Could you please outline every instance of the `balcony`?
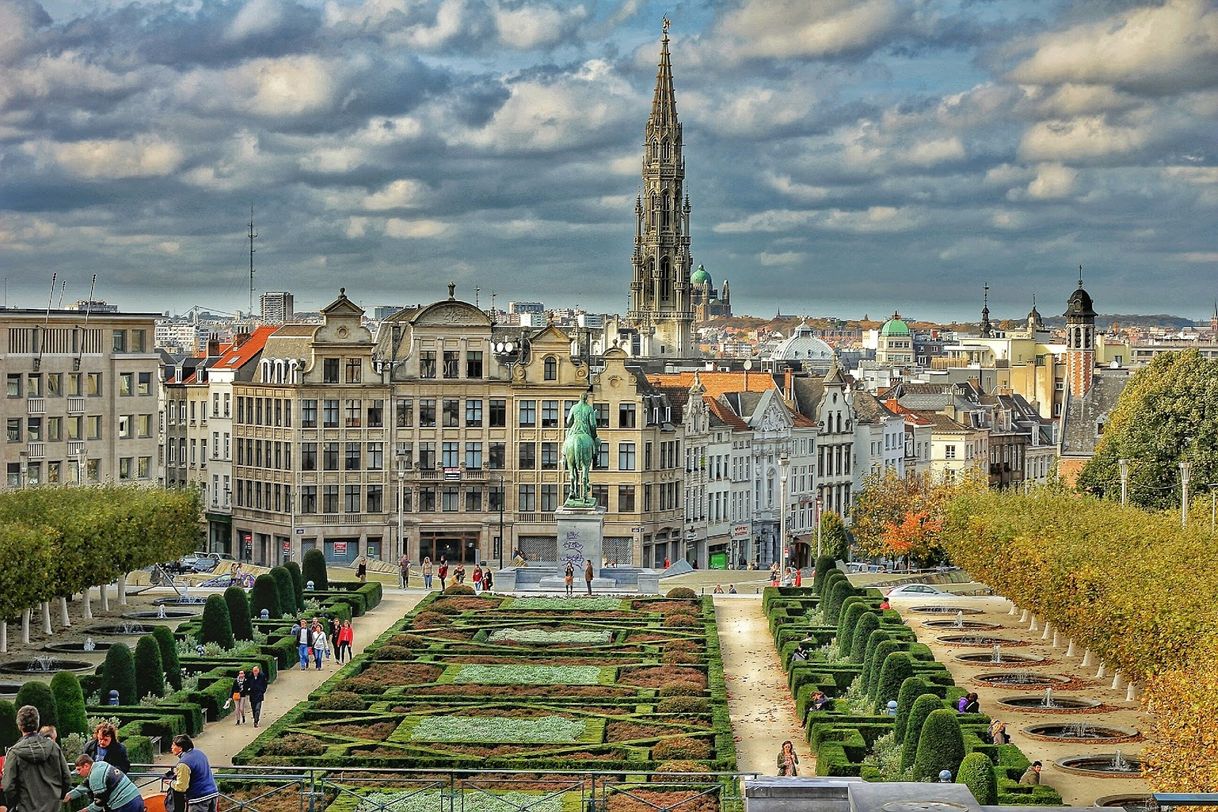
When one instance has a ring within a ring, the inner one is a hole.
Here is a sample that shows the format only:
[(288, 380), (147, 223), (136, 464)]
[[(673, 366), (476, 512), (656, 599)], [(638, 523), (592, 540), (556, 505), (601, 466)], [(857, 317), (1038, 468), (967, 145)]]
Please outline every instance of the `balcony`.
[(67, 409), (69, 414), (83, 414), (85, 411), (85, 406), (86, 398), (77, 396), (75, 397), (67, 397)]
[(27, 401), (27, 410), (29, 415), (41, 415), (46, 413), (46, 402), (44, 397), (30, 397)]
[(77, 440), (76, 441), (68, 440), (68, 456), (83, 456), (85, 453), (85, 442)]
[(515, 521), (525, 523), (551, 523), (555, 522), (555, 514), (552, 512), (519, 512), (515, 514)]
[(31, 459), (41, 459), (45, 457), (45, 442), (29, 442), (27, 445), (27, 456)]

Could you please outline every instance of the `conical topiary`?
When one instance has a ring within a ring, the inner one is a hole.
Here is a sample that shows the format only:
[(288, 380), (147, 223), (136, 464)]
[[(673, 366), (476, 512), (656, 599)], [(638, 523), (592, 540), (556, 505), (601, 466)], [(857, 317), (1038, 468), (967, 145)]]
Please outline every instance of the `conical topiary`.
[(204, 606), (201, 625), (200, 642), (204, 644), (214, 643), (226, 649), (233, 647), (235, 643), (232, 629), (231, 620), (227, 604), (222, 596), (214, 594), (209, 596)]
[(172, 631), (166, 626), (157, 625), (153, 627), (152, 636), (157, 641), (160, 651), (162, 667), (165, 673), (166, 682), (175, 690), (180, 690), (182, 686), (182, 673), (180, 663), (178, 658), (176, 641)]
[(118, 691), (120, 704), (135, 705), (139, 699), (136, 686), (133, 656), (130, 648), (125, 643), (115, 643), (108, 649), (101, 671), (101, 696), (103, 703), (108, 702), (109, 693), (112, 689)]
[(867, 611), (867, 606), (862, 598), (852, 596), (845, 601), (840, 609), (837, 631), (837, 640), (839, 648), (842, 654), (846, 655), (850, 653), (856, 621)]
[(865, 657), (866, 649), (872, 633), (878, 630), (880, 625), (880, 619), (874, 612), (866, 611), (856, 621), (849, 653), (851, 661), (858, 663), (863, 663)]
[(997, 801), (997, 782), (992, 761), (982, 752), (972, 752), (965, 756), (961, 762), (956, 782), (966, 785), (981, 806), (995, 805)]
[(160, 653), (160, 647), (156, 639), (150, 635), (143, 635), (137, 642), (134, 654), (136, 670), (136, 685), (137, 693), (141, 699), (150, 694), (158, 697), (164, 695), (165, 689), (164, 669)]
[(305, 580), (300, 565), (294, 561), (287, 561), (282, 565), (290, 574), (293, 583), (295, 604), (299, 611), (304, 609), (304, 586)]
[(916, 676), (907, 678), (902, 683), (897, 698), (897, 713), (894, 719), (894, 738), (898, 744), (903, 742), (911, 710), (916, 699), (923, 694), (928, 692), (928, 686), (922, 678)]
[(900, 650), (902, 644), (898, 641), (889, 639), (878, 643), (873, 650), (870, 659), (865, 662), (862, 676), (864, 691), (866, 695), (874, 700), (882, 666), (888, 656), (893, 653)]
[(836, 625), (839, 619), (840, 609), (846, 598), (854, 594), (855, 590), (848, 581), (843, 578), (837, 581), (830, 590), (828, 599), (822, 613), (823, 619), (826, 623)]
[(0, 700), (0, 752), (5, 751), (19, 740), (20, 734), (16, 725), (16, 706), (7, 700)]
[(50, 687), (56, 701), (58, 722), (57, 726), (60, 737), (75, 733), (88, 736), (88, 720), (85, 708), (85, 699), (78, 678), (71, 672), (61, 671), (52, 678)]
[(296, 606), (294, 588), (290, 573), (280, 565), (270, 569), (269, 573), (275, 582), (278, 594), (281, 611), (286, 614), (295, 614), (300, 607)]
[(233, 634), (236, 640), (247, 641), (253, 640), (253, 629), (251, 619), (249, 599), (245, 590), (239, 586), (230, 586), (225, 590), (223, 597), (228, 607)]
[(872, 662), (874, 652), (876, 648), (880, 643), (891, 639), (890, 633), (886, 630), (879, 628), (869, 634), (863, 660), (864, 689), (866, 686), (866, 678), (867, 664)]
[(825, 580), (831, 571), (835, 570), (835, 563), (832, 557), (822, 555), (815, 560), (815, 575), (813, 583), (813, 588), (816, 593), (821, 594), (823, 585)]
[(911, 708), (902, 745), (901, 758), (901, 766), (902, 770), (912, 767), (916, 756), (921, 729), (927, 717), (936, 710), (943, 708), (943, 702), (937, 695), (927, 693), (916, 698)]
[(48, 684), (38, 681), (29, 681), (24, 683), (17, 693), (14, 702), (17, 708), (27, 705), (31, 705), (37, 708), (39, 712), (40, 725), (57, 725), (57, 703), (55, 697)]
[(883, 712), (888, 702), (897, 700), (902, 683), (908, 678), (914, 675), (913, 659), (905, 652), (895, 652), (888, 655), (883, 662), (876, 685), (875, 696), (876, 713)]
[(260, 618), (264, 609), (268, 614), (269, 618), (277, 620), (282, 616), (283, 611), (280, 605), (278, 587), (273, 577), (264, 573), (256, 578), (252, 592), (251, 611), (254, 618)]
[(302, 573), (305, 583), (313, 582), (315, 590), (324, 591), (329, 589), (327, 566), (324, 554), (320, 549), (314, 548), (305, 552), (302, 559)]
[(942, 771), (947, 770), (956, 776), (965, 753), (962, 732), (956, 712), (945, 708), (940, 708), (930, 713), (921, 728), (913, 767), (915, 780), (936, 779)]

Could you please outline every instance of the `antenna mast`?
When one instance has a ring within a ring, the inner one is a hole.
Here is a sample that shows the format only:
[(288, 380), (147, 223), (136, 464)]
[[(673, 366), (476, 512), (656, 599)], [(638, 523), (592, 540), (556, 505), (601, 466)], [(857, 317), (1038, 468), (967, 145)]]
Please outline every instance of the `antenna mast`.
[(57, 272), (53, 272), (50, 288), (50, 293), (48, 299), (46, 318), (46, 323), (49, 324), (49, 319), (53, 301), (56, 284)]
[(258, 235), (254, 230), (254, 207), (251, 202), (250, 210), (251, 210), (248, 235), (250, 245), (249, 252), (249, 314), (252, 319), (253, 314), (254, 288), (255, 283), (254, 256), (255, 251), (254, 242)]

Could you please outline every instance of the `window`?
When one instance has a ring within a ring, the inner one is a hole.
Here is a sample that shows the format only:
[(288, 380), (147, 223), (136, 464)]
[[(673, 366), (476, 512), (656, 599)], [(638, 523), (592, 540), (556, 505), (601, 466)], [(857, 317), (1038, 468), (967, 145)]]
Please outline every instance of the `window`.
[(407, 428), (414, 426), (413, 413), (413, 398), (398, 398), (396, 408), (396, 424), (398, 428)]
[(444, 428), (455, 427), (459, 427), (460, 423), (460, 401), (456, 399), (444, 399), (442, 402), (442, 424)]
[(480, 351), (468, 351), (466, 354), (466, 377), (477, 379), (483, 377), (483, 353)]
[(488, 510), (493, 511), (498, 511), (504, 508), (503, 492), (497, 486), (489, 491)]
[(323, 513), (329, 513), (333, 514), (338, 512), (338, 484), (323, 485)]
[(22, 438), (22, 423), (21, 418), (7, 418), (7, 441), (11, 443), (20, 442)]
[(345, 383), (360, 383), (362, 379), (362, 363), (360, 358), (347, 358), (345, 366)]
[[(101, 438), (101, 416), (97, 415), (87, 416), (87, 439), (94, 440)], [(181, 445), (184, 447), (185, 440), (181, 440)]]
[(489, 402), (489, 427), (494, 428), (506, 428), (506, 400), (502, 399), (491, 399)]
[(419, 510), (422, 512), (434, 512), (436, 508), (436, 492), (434, 488), (430, 487), (422, 487), (419, 493)]
[[(301, 450), (301, 469), (304, 471), (317, 471), (317, 443), (310, 442), (302, 443)], [(237, 448), (240, 450), (240, 443)]]
[(300, 512), (306, 514), (313, 514), (317, 512), (317, 489), (315, 485), (305, 485), (300, 487)]
[(599, 443), (593, 466), (595, 469), (606, 470), (609, 468), (609, 456), (610, 450), (609, 443), (604, 440)]
[[(62, 480), (62, 461), (51, 461), (47, 463), (47, 482), (50, 484), (59, 484)], [(145, 459), (151, 458), (141, 458), (141, 461)]]
[(945, 459), (957, 459), (957, 448), (955, 444), (950, 444), (945, 446)]
[(636, 464), (636, 451), (634, 442), (623, 442), (618, 444), (618, 470), (623, 471), (631, 471), (635, 470)]
[(460, 508), (459, 498), (460, 492), (458, 488), (454, 486), (443, 487), (441, 494), (441, 510), (445, 512), (457, 512)]
[(82, 385), (83, 373), (68, 373), (68, 396), (81, 396), (82, 392)]
[(63, 395), (62, 386), (62, 373), (50, 373), (46, 376), (47, 390), (47, 397), (59, 397)]
[(591, 493), (596, 502), (599, 507), (607, 511), (608, 509), (608, 486), (603, 484), (592, 484), (591, 489)]
[(373, 400), (368, 402), (367, 409), (367, 426), (371, 428), (382, 428), (384, 424), (383, 414), (384, 406), (384, 401), (380, 400)]
[(558, 450), (558, 443), (554, 442), (543, 442), (541, 445), (541, 468), (544, 470), (557, 470), (559, 457)]
[(635, 512), (635, 487), (628, 485), (618, 485), (618, 512)]
[(609, 425), (609, 403), (594, 403), (594, 410), (596, 418), (596, 424), (597, 428), (607, 428)]
[(546, 512), (552, 512), (556, 510), (558, 506), (558, 486), (554, 484), (545, 484), (541, 486), (541, 497), (540, 510)]
[(466, 401), (466, 412), (465, 421), (467, 427), (481, 427), (483, 419), (483, 402), (479, 399), (471, 399)]
[(137, 380), (137, 394), (140, 396), (149, 396), (151, 393), (151, 372), (139, 372)]
[(323, 383), (339, 383), (339, 369), (340, 359), (336, 358), (323, 358)]
[(447, 379), (454, 379), (459, 377), (459, 352), (452, 350), (445, 350), (443, 353), (443, 377)]
[(48, 442), (60, 442), (63, 438), (63, 417), (50, 417), (48, 420)]
[(557, 380), (557, 370), (558, 366), (556, 357), (552, 356), (545, 356), (543, 363), (543, 379), (546, 381), (553, 381)]
[(134, 459), (130, 457), (123, 457), (119, 459), (119, 480), (130, 480), (132, 477), (132, 472)]
[(345, 450), (345, 459), (344, 470), (352, 471), (356, 471), (360, 470), (361, 464), (361, 444), (357, 442), (347, 442)]
[(429, 398), (424, 398), (419, 400), (419, 426), (426, 428), (434, 428), (436, 425), (436, 403), (435, 399)]
[(137, 459), (137, 478), (142, 480), (150, 478), (151, 472), (151, 456), (142, 456)]
[(397, 443), (395, 446), (395, 455), (396, 461), (394, 465), (402, 469), (408, 469), (412, 467), (414, 463), (413, 456), (413, 443)]
[(112, 333), (112, 348), (114, 353), (125, 353), (127, 350), (127, 335), (125, 330), (114, 330)]
[(19, 373), (11, 373), (6, 376), (6, 391), (7, 397), (13, 398), (17, 398), (21, 397), (22, 385), (22, 375)]
[(359, 485), (355, 484), (344, 485), (344, 513), (361, 513), (361, 490)]
[[(130, 439), (134, 436), (133, 431), (133, 416), (129, 415), (121, 415), (118, 419), (118, 437), (121, 439)], [(192, 451), (194, 444), (192, 440)]]
[(131, 351), (138, 353), (146, 352), (147, 343), (146, 340), (146, 331), (141, 329), (135, 329), (130, 332), (131, 342)]
[(482, 511), (483, 494), (481, 488), (471, 488), (466, 491), (465, 496), (465, 512), (476, 513)]
[(636, 405), (633, 403), (619, 403), (618, 428), (636, 428)]
[(379, 442), (372, 442), (368, 444), (367, 455), (367, 469), (376, 471), (383, 470), (384, 466), (384, 458), (383, 443)]
[(431, 470), (436, 468), (436, 457), (435, 444), (432, 442), (424, 442), (419, 444), (419, 468), (425, 470)]
[(86, 387), (85, 392), (86, 396), (95, 397), (100, 396), (102, 384), (102, 378), (101, 373), (97, 372), (86, 373)]
[(42, 379), (42, 375), (37, 373), (32, 373), (28, 375), (28, 388), (27, 397), (43, 397)]
[(644, 470), (652, 470), (652, 442), (646, 442), (644, 449)]
[(519, 403), (519, 427), (536, 427), (536, 401), (532, 400), (521, 400)]
[[(283, 423), (283, 401), (277, 398), (273, 400), (273, 412), (274, 410), (273, 425), (276, 427), (282, 427)], [(268, 423), (270, 419), (271, 404), (268, 401), (267, 410)]]
[(518, 444), (518, 469), (525, 470), (535, 469), (536, 465), (536, 448), (535, 443), (526, 442)]
[(339, 470), (339, 443), (335, 442), (326, 442), (323, 446), (323, 466), (325, 471), (335, 471)]
[(347, 399), (345, 405), (345, 426), (349, 428), (361, 427), (361, 401), (357, 399)]
[(383, 500), (383, 486), (379, 485), (369, 485), (367, 489), (366, 500), (366, 510), (370, 513), (378, 513), (384, 511)]
[(119, 378), (119, 396), (132, 396), (134, 389), (134, 378), (133, 373), (120, 373)]
[(27, 440), (31, 442), (39, 442), (43, 440), (42, 432), (43, 426), (41, 417), (27, 417)]
[(317, 428), (317, 417), (318, 403), (316, 399), (306, 399), (301, 401), (301, 422), (302, 428)]
[(436, 376), (436, 355), (435, 351), (422, 351), (420, 354), (420, 367), (419, 374), (420, 378), (434, 379)]
[(517, 510), (524, 512), (531, 512), (536, 510), (536, 485), (520, 485), (518, 488), (518, 495)]
[(482, 444), (479, 442), (467, 442), (465, 445), (465, 465), (468, 470), (482, 470)]
[(506, 447), (504, 443), (491, 443), (489, 446), (488, 459), (488, 467), (492, 470), (503, 470), (505, 466)]
[(555, 428), (559, 426), (559, 402), (556, 400), (542, 400), (542, 428)]
[(459, 466), (460, 462), (459, 458), (460, 452), (460, 443), (453, 441), (446, 441), (442, 443), (441, 452), (442, 467), (447, 468), (454, 468)]
[(336, 399), (327, 399), (323, 401), (323, 427), (328, 428), (337, 428), (339, 425), (339, 401)]
[(81, 440), (83, 432), (83, 417), (77, 416), (67, 418), (68, 440)]

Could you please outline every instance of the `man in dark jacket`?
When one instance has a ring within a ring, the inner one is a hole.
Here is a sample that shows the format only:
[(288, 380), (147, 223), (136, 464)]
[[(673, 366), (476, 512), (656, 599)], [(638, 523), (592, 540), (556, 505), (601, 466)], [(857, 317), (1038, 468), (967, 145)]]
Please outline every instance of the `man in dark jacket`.
[(262, 672), (259, 666), (255, 665), (248, 676), (244, 688), (249, 698), (253, 715), (254, 727), (258, 727), (260, 719), (260, 712), (267, 689), (268, 680), (266, 674)]
[(66, 761), (58, 744), (37, 732), (39, 728), (39, 714), (37, 708), (27, 705), (17, 711), (17, 726), (23, 737), (6, 752), (2, 784), (4, 797), (19, 812), (59, 812), (64, 797), (71, 787), (71, 778)]
[(110, 764), (124, 774), (130, 773), (131, 769), (130, 761), (126, 748), (118, 739), (117, 732), (113, 724), (109, 722), (102, 722), (96, 728), (94, 738), (85, 745), (83, 753), (92, 757), (95, 762), (101, 761)]

